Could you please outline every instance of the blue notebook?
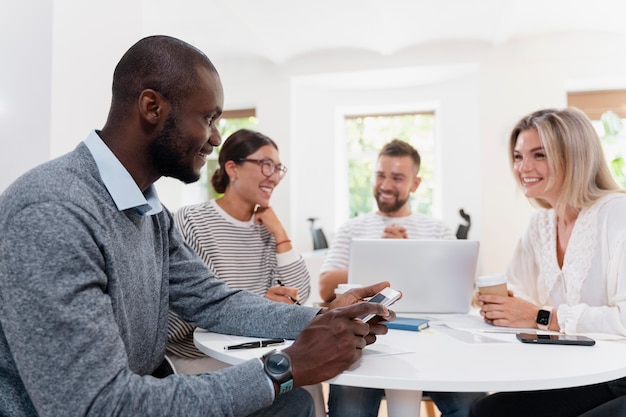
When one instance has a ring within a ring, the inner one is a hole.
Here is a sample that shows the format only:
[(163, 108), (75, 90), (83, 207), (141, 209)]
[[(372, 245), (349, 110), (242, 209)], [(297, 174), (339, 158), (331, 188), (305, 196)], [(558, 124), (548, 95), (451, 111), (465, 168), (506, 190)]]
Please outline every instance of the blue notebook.
[(415, 318), (401, 317), (397, 317), (395, 321), (383, 323), (390, 329), (404, 330), (415, 331), (419, 331), (425, 329), (429, 327), (429, 321), (426, 319)]

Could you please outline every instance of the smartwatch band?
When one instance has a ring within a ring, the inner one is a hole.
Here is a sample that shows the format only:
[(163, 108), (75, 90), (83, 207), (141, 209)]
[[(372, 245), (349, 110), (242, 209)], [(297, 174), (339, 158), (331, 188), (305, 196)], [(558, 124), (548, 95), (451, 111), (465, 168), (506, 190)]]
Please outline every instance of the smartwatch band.
[(293, 381), (291, 361), (288, 355), (284, 352), (274, 349), (271, 351), (266, 353), (262, 358), (265, 373), (278, 387), (278, 393), (283, 394), (293, 389), (294, 386)]

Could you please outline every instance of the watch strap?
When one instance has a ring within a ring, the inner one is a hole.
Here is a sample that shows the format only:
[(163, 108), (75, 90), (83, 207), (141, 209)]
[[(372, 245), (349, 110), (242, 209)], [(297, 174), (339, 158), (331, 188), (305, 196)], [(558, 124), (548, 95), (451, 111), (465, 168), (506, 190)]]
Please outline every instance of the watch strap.
[(279, 384), (279, 394), (283, 394), (292, 390), (293, 388), (293, 379), (289, 379), (289, 380)]
[[(278, 388), (278, 393), (283, 394), (290, 391), (294, 388), (293, 379), (291, 368), (290, 358), (286, 353), (278, 351), (274, 349), (263, 355), (262, 360), (264, 364), (264, 370), (267, 376), (275, 383)], [(281, 375), (278, 374), (269, 369), (267, 360), (274, 355), (279, 355), (284, 357), (289, 361), (289, 365), (287, 370)]]

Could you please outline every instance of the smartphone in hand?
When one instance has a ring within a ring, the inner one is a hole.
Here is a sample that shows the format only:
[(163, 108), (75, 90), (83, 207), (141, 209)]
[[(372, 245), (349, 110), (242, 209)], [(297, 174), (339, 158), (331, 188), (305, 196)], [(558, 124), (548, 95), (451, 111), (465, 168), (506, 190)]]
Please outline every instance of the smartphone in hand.
[(517, 339), (523, 343), (544, 344), (578, 345), (588, 346), (592, 346), (595, 344), (595, 340), (585, 336), (576, 335), (550, 334), (520, 333), (516, 334)]
[[(373, 303), (377, 303), (382, 304), (386, 306), (390, 306), (401, 297), (401, 293), (393, 289), (387, 287), (369, 299), (368, 302)], [(373, 318), (376, 314), (371, 314), (359, 317), (363, 322), (367, 322)]]

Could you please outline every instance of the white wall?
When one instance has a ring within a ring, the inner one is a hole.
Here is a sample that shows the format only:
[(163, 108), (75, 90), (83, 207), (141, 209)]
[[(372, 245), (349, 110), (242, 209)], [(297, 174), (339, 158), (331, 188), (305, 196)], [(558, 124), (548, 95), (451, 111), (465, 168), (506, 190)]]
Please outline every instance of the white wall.
[(30, 168), (49, 159), (50, 139), (51, 99), (52, 3), (47, 1), (4, 2), (0, 16), (0, 186), (0, 193), (21, 174)]
[[(509, 172), (506, 140), (511, 127), (522, 116), (541, 107), (565, 106), (567, 89), (626, 88), (626, 40), (623, 36), (582, 32), (513, 40), (496, 46), (459, 40), (415, 47), (387, 57), (361, 52), (345, 51), (305, 56), (280, 66), (256, 62), (215, 62), (225, 86), (226, 108), (256, 107), (260, 122), (259, 129), (276, 140), (289, 173), (275, 193), (273, 203), (300, 251), (312, 248), (305, 218), (316, 215), (329, 235), (346, 219), (341, 209), (345, 191), (340, 127), (341, 113), (350, 108), (435, 105), (439, 119), (438, 140), (441, 146), (441, 218), (453, 228), (459, 223), (458, 209), (463, 206), (472, 216), (471, 238), (481, 240), (480, 273), (502, 272), (533, 209), (517, 189)], [(125, 50), (143, 35), (141, 3), (117, 0), (81, 7), (81, 2), (68, 0), (42, 1), (38, 4), (17, 1), (0, 19), (2, 62), (0, 69), (0, 192), (16, 177), (38, 163), (74, 148), (90, 129), (101, 127), (107, 116), (113, 68)], [(157, 184), (163, 201), (172, 209), (180, 207), (184, 186), (174, 181), (160, 180)], [(361, 89), (355, 81), (360, 71), (368, 86)], [(391, 76), (380, 75), (382, 69), (392, 69)], [(396, 76), (404, 69), (406, 77)]]
[(105, 2), (88, 2), (76, 0), (55, 0), (53, 14), (54, 19), (52, 73), (52, 94), (51, 157), (55, 157), (74, 149), (88, 134), (91, 130), (102, 128), (106, 120), (111, 98), (112, 75), (115, 66), (125, 51), (142, 36), (141, 25), (141, 4), (135, 1), (113, 0)]

